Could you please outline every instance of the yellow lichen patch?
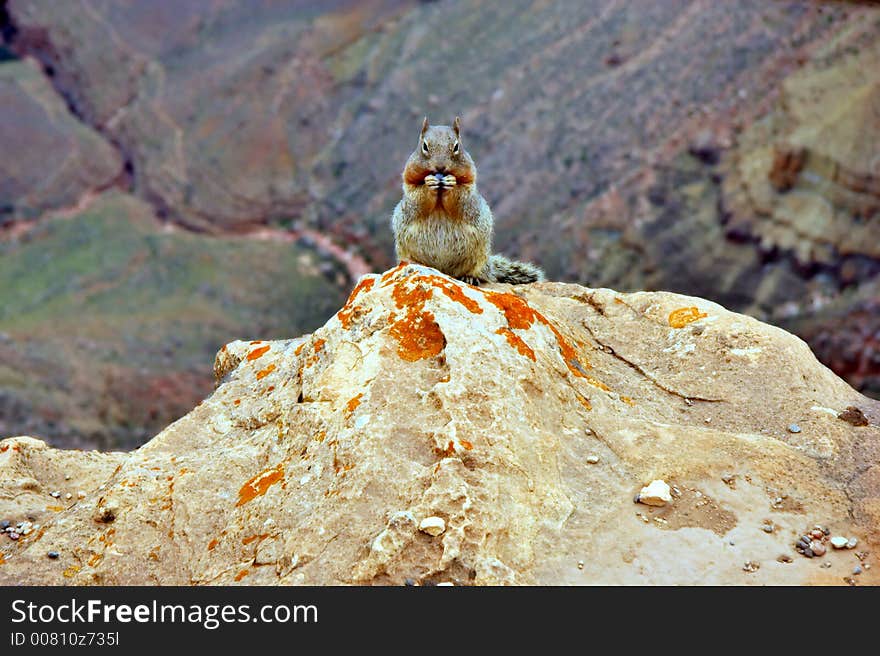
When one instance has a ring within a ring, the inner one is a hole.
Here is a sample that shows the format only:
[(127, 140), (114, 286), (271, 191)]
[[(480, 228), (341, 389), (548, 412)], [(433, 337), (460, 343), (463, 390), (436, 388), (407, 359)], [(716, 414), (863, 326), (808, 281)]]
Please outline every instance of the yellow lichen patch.
[(628, 405), (632, 406), (636, 405), (634, 401), (630, 397), (621, 395), (619, 399)]
[(536, 360), (534, 352), (522, 339), (511, 330), (507, 328), (499, 328), (496, 333), (504, 336), (509, 344), (517, 350), (522, 355), (534, 361)]
[(702, 312), (696, 307), (684, 307), (675, 310), (670, 313), (668, 320), (670, 326), (677, 329), (684, 327), (688, 324), (708, 316), (706, 313)]
[(344, 329), (350, 329), (352, 320), (361, 314), (362, 310), (359, 306), (355, 306), (354, 301), (361, 292), (369, 291), (373, 286), (375, 282), (375, 278), (365, 278), (356, 285), (342, 309), (336, 313)]
[(280, 464), (275, 467), (260, 473), (248, 481), (240, 488), (238, 501), (236, 507), (241, 506), (257, 497), (265, 494), (269, 487), (283, 478), (284, 474), (283, 464)]
[(245, 569), (240, 571), (239, 571), (234, 578), (235, 581), (240, 581), (245, 577), (249, 575), (249, 570)]
[(274, 371), (277, 366), (273, 363), (268, 365), (265, 369), (261, 370), (256, 373), (256, 379), (259, 380), (265, 377)]
[(389, 331), (390, 335), (398, 341), (398, 354), (404, 361), (412, 362), (437, 355), (445, 349), (446, 341), (445, 336), (436, 322), (432, 313), (428, 311), (421, 312), (411, 309), (404, 318), (397, 321), (392, 325)]
[(473, 449), (473, 444), (470, 442), (466, 440), (460, 440), (460, 443), (464, 449), (469, 451)]
[(66, 507), (53, 505), (49, 505), (45, 507), (46, 511), (53, 512), (60, 512), (66, 509), (64, 508)]
[(363, 393), (360, 393), (348, 401), (346, 405), (346, 409), (349, 414), (353, 413), (360, 404)]
[(1, 552), (0, 555), (0, 565), (4, 564), (5, 562), (5, 558), (3, 554)]
[(212, 539), (208, 544), (207, 546), (207, 550), (210, 551), (214, 550), (219, 543), (220, 542), (216, 539)]
[(154, 546), (148, 554), (148, 557), (150, 560), (157, 561), (159, 560), (159, 546)]
[(299, 356), (307, 343), (303, 342), (295, 349), (294, 354), (295, 356)]
[(74, 565), (69, 567), (63, 571), (63, 576), (66, 578), (71, 578), (75, 576), (77, 572), (82, 568)]
[(322, 430), (315, 436), (315, 440), (322, 443), (326, 436), (326, 430)]
[(590, 401), (585, 397), (579, 394), (576, 394), (578, 400), (588, 411), (592, 410), (592, 405)]
[(101, 560), (103, 556), (102, 557), (102, 554), (95, 553), (88, 561), (88, 565), (92, 567), (96, 566)]
[(248, 354), (247, 359), (249, 361), (253, 361), (259, 358), (263, 355), (270, 350), (271, 346), (267, 345), (262, 347), (254, 349)]

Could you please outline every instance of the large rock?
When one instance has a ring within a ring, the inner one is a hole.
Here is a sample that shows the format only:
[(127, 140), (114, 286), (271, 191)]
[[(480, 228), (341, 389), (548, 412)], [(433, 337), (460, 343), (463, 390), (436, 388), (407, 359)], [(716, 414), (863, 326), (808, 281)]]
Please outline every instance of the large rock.
[[(423, 267), (403, 265), (384, 274), (363, 276), (344, 307), (315, 333), (294, 340), (234, 342), (221, 349), (214, 364), (219, 387), (202, 404), (129, 456), (100, 486), (77, 504), (44, 520), (44, 531), (4, 545), (0, 582), (10, 584), (401, 584), (406, 580), (463, 584), (807, 584), (878, 583), (878, 566), (852, 577), (853, 567), (880, 547), (880, 403), (864, 398), (819, 363), (801, 339), (702, 299), (666, 293), (624, 293), (557, 283), (475, 289)], [(817, 523), (859, 541), (859, 547), (809, 559), (795, 552), (794, 542)], [(672, 501), (660, 509), (632, 502), (642, 487), (658, 478), (671, 485)], [(418, 528), (429, 516), (442, 519), (446, 529), (434, 537)], [(0, 447), (34, 448), (33, 443), (7, 439)], [(69, 457), (38, 446), (43, 457)]]
[[(870, 3), (658, 1), (647, 6), (601, 0), (565, 3), (503, 2), (418, 3), (399, 0), (332, 4), (161, 0), (141, 3), (8, 0), (11, 49), (38, 59), (79, 118), (111, 140), (131, 168), (133, 191), (162, 217), (200, 230), (241, 232), (266, 224), (310, 226), (382, 269), (393, 263), (388, 218), (399, 197), (399, 174), (423, 115), (445, 122), (462, 113), (468, 146), (480, 166), (481, 186), (497, 216), (499, 249), (538, 260), (554, 278), (625, 290), (662, 289), (702, 296), (796, 332), (855, 386), (880, 395), (880, 360), (864, 346), (880, 329), (861, 302), (879, 271), (876, 182), (872, 147), (880, 138), (875, 102), (880, 11)], [(841, 355), (866, 350), (864, 358)]]

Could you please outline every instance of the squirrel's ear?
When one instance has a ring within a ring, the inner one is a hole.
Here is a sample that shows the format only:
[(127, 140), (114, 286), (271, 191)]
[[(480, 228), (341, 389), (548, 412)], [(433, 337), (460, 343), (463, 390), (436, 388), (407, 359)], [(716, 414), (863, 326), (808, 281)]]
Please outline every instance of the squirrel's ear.
[(460, 138), (460, 117), (456, 116), (453, 124), (453, 128), (455, 132), (456, 136)]
[(423, 137), (427, 130), (429, 126), (428, 120), (427, 116), (425, 116), (423, 122), (420, 136), (422, 136)]

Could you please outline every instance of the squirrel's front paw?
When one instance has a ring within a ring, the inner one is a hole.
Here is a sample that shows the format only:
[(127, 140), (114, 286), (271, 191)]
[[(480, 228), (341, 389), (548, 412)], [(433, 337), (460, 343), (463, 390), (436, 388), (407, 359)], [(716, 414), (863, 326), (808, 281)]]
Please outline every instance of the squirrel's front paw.
[(442, 184), (444, 188), (450, 188), (456, 186), (457, 180), (455, 175), (450, 174), (442, 177)]
[(425, 177), (424, 182), (425, 186), (431, 189), (435, 189), (439, 187), (441, 183), (440, 179), (437, 178), (433, 173)]
[(474, 276), (464, 276), (457, 278), (467, 284), (475, 286), (480, 286), (481, 282), (486, 282)]

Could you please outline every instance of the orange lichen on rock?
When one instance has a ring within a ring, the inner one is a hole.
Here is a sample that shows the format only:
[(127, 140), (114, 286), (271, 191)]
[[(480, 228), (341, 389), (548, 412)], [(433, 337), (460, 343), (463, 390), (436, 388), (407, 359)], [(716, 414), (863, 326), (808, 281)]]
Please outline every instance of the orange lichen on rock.
[(708, 316), (706, 313), (702, 312), (696, 307), (684, 307), (675, 310), (670, 313), (668, 320), (670, 326), (677, 329), (684, 327), (688, 324)]
[(534, 361), (537, 359), (534, 352), (521, 338), (508, 328), (499, 328), (496, 333), (504, 336), (509, 344), (517, 350), (522, 355)]
[(266, 538), (269, 534), (256, 534), (242, 539), (242, 544), (247, 545), (257, 540), (261, 540)]
[(304, 348), (306, 343), (304, 342), (303, 342), (295, 349), (294, 354), (295, 356), (299, 356)]
[(348, 401), (346, 405), (346, 409), (349, 413), (353, 413), (356, 408), (360, 405), (363, 394), (364, 393), (360, 393)]
[(245, 569), (238, 572), (234, 578), (235, 581), (240, 581), (250, 573), (249, 570)]
[(81, 568), (74, 565), (69, 567), (63, 571), (63, 576), (66, 578), (70, 578), (74, 577)]
[(533, 324), (537, 317), (537, 313), (528, 305), (528, 303), (514, 294), (484, 291), (484, 293), (488, 301), (497, 307), (504, 313), (507, 323), (511, 329), (527, 329)]
[(270, 344), (262, 347), (254, 349), (248, 354), (247, 359), (248, 361), (252, 361), (257, 359), (266, 353), (271, 348)]
[(636, 405), (634, 401), (630, 397), (621, 395), (620, 400), (627, 404), (634, 407)]
[(344, 329), (349, 329), (353, 319), (361, 313), (361, 307), (355, 306), (354, 301), (361, 292), (369, 291), (375, 283), (375, 278), (364, 278), (356, 285), (342, 309), (336, 313)]
[(592, 410), (592, 405), (590, 401), (585, 397), (579, 394), (575, 394), (579, 402), (588, 410)]
[(410, 264), (407, 262), (402, 262), (392, 269), (391, 269), (384, 273), (381, 277), (381, 282), (384, 284), (388, 282), (392, 278), (400, 271), (404, 268)]
[(562, 356), (567, 366), (573, 375), (583, 378), (587, 377), (583, 370), (592, 367), (589, 363), (580, 361), (575, 350), (554, 325), (544, 316), (530, 307), (527, 302), (514, 294), (484, 291), (487, 300), (500, 309), (503, 313), (510, 329), (528, 329), (537, 321), (543, 324), (554, 334)]
[(585, 376), (587, 383), (604, 391), (610, 392), (611, 390), (607, 385), (596, 379), (589, 376)]
[(88, 564), (89, 566), (93, 567), (97, 565), (103, 557), (102, 554), (98, 554), (96, 553), (89, 559)]
[(473, 444), (470, 442), (466, 440), (460, 440), (460, 442), (463, 448), (468, 451), (473, 449)]
[(276, 366), (275, 364), (269, 364), (266, 368), (256, 373), (256, 379), (259, 380), (265, 377), (271, 373), (275, 370)]
[(398, 341), (398, 355), (405, 361), (412, 362), (437, 355), (442, 352), (446, 344), (445, 336), (436, 322), (433, 313), (427, 311), (421, 312), (409, 310), (404, 318), (397, 321), (392, 325), (389, 331), (390, 335)]
[(315, 340), (314, 345), (314, 349), (315, 353), (319, 353), (323, 348), (325, 343), (327, 341), (321, 338), (320, 338)]
[(208, 544), (207, 549), (208, 551), (212, 551), (219, 543), (220, 542), (216, 539), (212, 539)]
[(262, 472), (245, 483), (241, 488), (239, 492), (239, 499), (235, 507), (241, 506), (257, 497), (265, 494), (269, 487), (283, 478), (284, 474), (283, 464), (280, 464), (275, 467)]

